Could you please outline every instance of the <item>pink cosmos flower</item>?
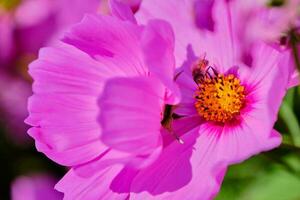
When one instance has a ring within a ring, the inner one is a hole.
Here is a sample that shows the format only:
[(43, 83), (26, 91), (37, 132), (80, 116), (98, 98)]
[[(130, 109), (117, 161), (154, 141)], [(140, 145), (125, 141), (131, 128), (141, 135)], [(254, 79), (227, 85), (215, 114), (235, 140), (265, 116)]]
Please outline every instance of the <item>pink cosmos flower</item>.
[[(238, 40), (232, 34), (230, 11), (228, 4), (218, 0), (213, 6), (214, 32), (200, 32), (192, 15), (188, 15), (191, 2), (150, 0), (143, 2), (137, 16), (139, 21), (148, 26), (137, 26), (129, 8), (115, 2), (111, 12), (118, 17), (88, 16), (68, 33), (60, 45), (42, 50), (38, 60), (31, 65), (30, 72), (35, 81), (33, 87), (34, 93), (29, 102), (30, 117), (25, 121), (34, 127), (29, 130), (29, 134), (35, 139), (37, 148), (58, 163), (73, 167), (55, 187), (64, 194), (66, 199), (212, 199), (218, 191), (228, 165), (242, 161), (255, 154), (274, 148), (280, 144), (280, 136), (273, 128), (279, 106), (288, 84), (290, 73), (288, 54), (282, 53), (263, 43), (259, 42), (253, 46), (253, 65), (251, 69), (238, 60)], [(181, 89), (182, 101), (175, 107), (164, 105), (178, 103), (179, 98), (173, 80), (175, 63), (181, 67), (175, 77)], [(170, 126), (164, 126), (164, 115), (170, 110), (181, 116)], [(173, 34), (167, 23), (152, 19), (154, 16), (169, 21), (175, 30), (175, 47), (176, 63), (173, 56)]]
[[(173, 53), (174, 45), (173, 32), (167, 23), (157, 20), (150, 21), (145, 27), (137, 25), (130, 9), (116, 1), (112, 1), (112, 16), (101, 16), (87, 15), (82, 22), (75, 26), (65, 35), (63, 42), (53, 47), (45, 48), (40, 51), (39, 58), (31, 64), (29, 72), (34, 79), (33, 88), (34, 95), (29, 99), (29, 116), (25, 122), (34, 127), (27, 132), (35, 139), (37, 149), (53, 160), (63, 165), (73, 167), (57, 188), (65, 193), (65, 199), (97, 199), (107, 197), (111, 199), (125, 199), (129, 193), (120, 194), (109, 189), (112, 180), (120, 171), (125, 163), (131, 166), (142, 167), (155, 160), (162, 147), (161, 134), (164, 104), (179, 103), (179, 92), (173, 80), (175, 65), (175, 61)], [(89, 170), (84, 170), (81, 177), (71, 177), (78, 167), (97, 165), (97, 171), (102, 178), (92, 175)], [(103, 131), (120, 136), (119, 138), (104, 138)], [(121, 115), (113, 110), (117, 107), (131, 115)], [(115, 127), (115, 120), (122, 121), (123, 127)], [(99, 120), (108, 121), (104, 126), (100, 127)], [(97, 102), (102, 92), (103, 94), (100, 107)], [(102, 119), (98, 119), (99, 113), (103, 112)], [(99, 160), (105, 167), (98, 167)], [(133, 140), (135, 140), (135, 146), (131, 146)], [(118, 99), (114, 99), (116, 95), (120, 95)], [(92, 178), (93, 185), (89, 185)], [(122, 144), (116, 147), (117, 142)], [(103, 142), (99, 138), (103, 136)], [(131, 135), (124, 135), (131, 132)], [(143, 143), (143, 147), (138, 146)], [(95, 183), (98, 187), (93, 187)], [(105, 110), (100, 109), (104, 106)]]
[[(158, 199), (211, 199), (218, 190), (227, 166), (231, 164), (240, 162), (257, 153), (271, 149), (280, 144), (280, 136), (273, 128), (281, 101), (288, 86), (292, 67), (289, 63), (290, 58), (288, 52), (281, 52), (260, 41), (254, 44), (251, 50), (253, 57), (253, 64), (250, 68), (241, 63), (239, 57), (240, 44), (233, 32), (236, 22), (233, 18), (234, 14), (229, 4), (224, 1), (216, 1), (213, 7), (214, 32), (199, 31), (194, 23), (194, 15), (187, 15), (193, 6), (192, 2), (186, 1), (177, 2), (171, 1), (150, 1), (144, 0), (136, 17), (139, 22), (144, 23), (153, 18), (160, 18), (170, 22), (175, 31), (175, 47), (177, 63), (182, 65), (177, 81), (182, 91), (182, 101), (176, 108), (174, 112), (184, 118), (174, 122), (174, 125), (184, 119), (186, 124), (197, 124), (194, 129), (176, 132), (181, 136), (183, 141), (187, 141), (191, 145), (184, 150), (193, 149), (190, 158), (192, 176), (187, 184), (172, 194), (164, 193), (154, 197)], [(164, 177), (160, 170), (164, 169), (156, 166), (151, 166), (139, 173), (139, 178), (135, 179), (133, 185), (137, 185), (147, 191), (144, 195), (137, 194), (133, 197), (149, 198), (158, 191), (163, 184), (172, 180)], [(172, 169), (175, 175), (182, 174), (180, 169), (176, 169), (176, 164), (172, 163)], [(152, 189), (146, 188), (153, 183)], [(194, 136), (194, 143), (189, 142)], [(181, 153), (177, 153), (177, 157), (181, 157)], [(173, 162), (179, 161), (174, 158)]]
[[(102, 139), (104, 143), (113, 149), (136, 155), (142, 152), (147, 155), (151, 152), (158, 154), (150, 159), (142, 159), (138, 162), (132, 162), (112, 165), (111, 159), (115, 154), (106, 153), (101, 158), (72, 169), (56, 187), (70, 198), (80, 195), (82, 199), (87, 197), (109, 199), (116, 198), (114, 194), (121, 194), (126, 195), (117, 198), (144, 199), (211, 199), (215, 196), (219, 189), (228, 165), (240, 162), (258, 153), (277, 147), (280, 143), (281, 137), (273, 128), (279, 107), (288, 85), (292, 66), (288, 65), (290, 58), (288, 52), (283, 53), (262, 42), (256, 43), (253, 47), (253, 64), (251, 68), (243, 64), (238, 57), (238, 40), (232, 36), (232, 25), (228, 5), (222, 1), (215, 2), (213, 16), (215, 20), (215, 32), (200, 32), (190, 19), (194, 16), (178, 15), (189, 9), (189, 2), (155, 1), (145, 0), (142, 4), (137, 16), (145, 24), (150, 19), (157, 17), (167, 20), (175, 27), (177, 62), (183, 64), (176, 76), (176, 81), (180, 86), (182, 94), (182, 101), (174, 107), (174, 112), (182, 118), (173, 121), (174, 136), (166, 130), (159, 132), (161, 143), (159, 152), (152, 143), (153, 139), (157, 141), (157, 134), (153, 131), (149, 135), (148, 125), (138, 120), (147, 118), (151, 114), (148, 110), (149, 101), (139, 99), (136, 93), (122, 93), (125, 89), (124, 85), (129, 85), (132, 91), (139, 90), (136, 84), (119, 80), (108, 81), (99, 101), (100, 109), (100, 121), (102, 129)], [(111, 194), (105, 193), (100, 189), (109, 187)], [(184, 143), (179, 142), (174, 135), (178, 136)], [(185, 47), (186, 51), (181, 50)]]
[(63, 195), (54, 189), (54, 186), (56, 181), (53, 177), (46, 174), (35, 174), (33, 175), (25, 176), (21, 176), (16, 179), (12, 184), (11, 191), (11, 199), (14, 200), (38, 200), (42, 199), (49, 200), (61, 200), (63, 197)]
[[(255, 154), (274, 148), (280, 144), (280, 136), (273, 128), (279, 106), (288, 84), (290, 73), (288, 54), (284, 54), (261, 42), (257, 43), (253, 48), (253, 65), (251, 69), (238, 60), (238, 40), (232, 36), (232, 25), (228, 5), (222, 1), (215, 2), (213, 16), (215, 20), (214, 32), (200, 32), (191, 15), (185, 15), (189, 9), (189, 2), (159, 1), (148, 0), (142, 3), (137, 19), (148, 25), (140, 29), (130, 23), (110, 18), (87, 17), (83, 22), (73, 28), (63, 41), (73, 46), (63, 45), (59, 47), (46, 49), (41, 52), (40, 59), (31, 65), (31, 73), (35, 80), (34, 90), (35, 94), (30, 101), (30, 115), (27, 122), (34, 126), (29, 132), (35, 139), (38, 149), (57, 162), (72, 166), (71, 170), (55, 187), (64, 193), (66, 199), (212, 199), (218, 191), (228, 165), (242, 161)], [(162, 128), (164, 104), (177, 101), (163, 98), (174, 87), (170, 77), (174, 60), (170, 46), (172, 35), (166, 23), (148, 20), (154, 17), (163, 18), (171, 23), (175, 30), (175, 43), (176, 61), (181, 67), (175, 78), (180, 86), (183, 100), (175, 107), (168, 107), (182, 117), (174, 121), (173, 126), (168, 130)], [(114, 10), (119, 18), (134, 20), (125, 7), (119, 7)], [(125, 70), (126, 75), (119, 72), (120, 68)], [(107, 73), (109, 66), (113, 75)], [(142, 62), (145, 68), (140, 68)]]

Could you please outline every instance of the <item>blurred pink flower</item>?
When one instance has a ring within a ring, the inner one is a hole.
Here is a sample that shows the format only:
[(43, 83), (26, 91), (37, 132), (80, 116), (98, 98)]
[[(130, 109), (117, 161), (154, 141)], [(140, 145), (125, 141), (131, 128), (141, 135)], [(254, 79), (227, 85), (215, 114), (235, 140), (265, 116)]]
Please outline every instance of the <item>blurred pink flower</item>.
[(12, 29), (13, 31), (13, 25), (12, 21), (9, 16), (1, 14), (1, 9), (0, 12), (0, 68), (12, 59), (12, 52), (14, 51), (13, 38)]
[(59, 192), (54, 189), (54, 186), (56, 182), (56, 180), (52, 177), (46, 174), (33, 174), (35, 175), (22, 176), (18, 177), (12, 184), (11, 189), (11, 199), (14, 200), (42, 200), (40, 199), (47, 200), (59, 200), (63, 199), (63, 195)]
[[(13, 8), (6, 9), (0, 5), (0, 15), (1, 37), (6, 37), (0, 42), (5, 42), (6, 44), (0, 47), (4, 49), (0, 53), (11, 54), (10, 57), (15, 56), (19, 56), (17, 57), (28, 55), (36, 55), (39, 49), (43, 46), (49, 44), (54, 36), (57, 37), (62, 35), (60, 33), (74, 23), (79, 22), (85, 13), (96, 13), (102, 0), (87, 0), (89, 1), (77, 0), (73, 1), (67, 0), (21, 0), (20, 3), (16, 2)], [(0, 61), (1, 66), (4, 62), (4, 55)], [(6, 62), (6, 64), (12, 64)]]
[(238, 20), (244, 21), (246, 23), (240, 23), (236, 28), (237, 34), (240, 40), (246, 45), (250, 45), (258, 40), (263, 40), (266, 42), (279, 42), (280, 38), (285, 35), (292, 28), (296, 25), (299, 15), (300, 1), (296, 0), (282, 1), (284, 5), (278, 6), (274, 6), (268, 5), (272, 1), (262, 0), (264, 1), (258, 0), (253, 1), (251, 0), (240, 1), (236, 0), (230, 0), (229, 3), (232, 8), (233, 19)]
[(8, 73), (3, 72), (3, 68), (0, 72), (0, 109), (2, 117), (1, 121), (4, 126), (11, 134), (7, 135), (10, 139), (18, 144), (26, 144), (29, 138), (26, 134), (26, 130), (28, 129), (28, 125), (23, 122), (28, 115), (27, 106), (27, 98), (32, 94), (30, 85), (26, 81), (12, 75)]

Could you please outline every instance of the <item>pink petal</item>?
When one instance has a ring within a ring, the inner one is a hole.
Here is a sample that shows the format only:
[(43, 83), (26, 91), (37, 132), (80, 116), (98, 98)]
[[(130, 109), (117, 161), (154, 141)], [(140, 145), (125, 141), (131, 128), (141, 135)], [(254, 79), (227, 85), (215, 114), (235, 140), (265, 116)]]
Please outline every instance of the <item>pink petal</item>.
[(140, 46), (140, 36), (142, 28), (134, 24), (127, 21), (123, 21), (114, 17), (108, 16), (101, 16), (87, 15), (79, 24), (74, 26), (69, 33), (66, 34), (63, 40), (65, 42), (72, 45), (90, 55), (94, 59), (104, 64), (109, 69), (116, 69), (121, 70), (129, 76), (140, 74), (145, 74), (147, 71), (144, 66), (143, 61), (143, 55)]
[[(139, 168), (141, 165), (143, 161), (144, 164), (145, 159), (139, 159), (130, 153), (127, 153), (123, 151), (119, 151), (111, 149), (108, 149), (107, 151), (100, 155), (100, 156), (89, 162), (79, 166), (73, 167), (74, 171), (79, 175), (83, 177), (88, 177), (92, 176), (97, 173), (103, 169), (111, 166), (115, 164), (129, 164), (129, 166), (133, 166), (135, 168)], [(149, 156), (146, 160), (151, 159)], [(159, 154), (160, 152), (160, 148), (158, 152)]]
[(108, 81), (101, 98), (99, 102), (102, 111), (100, 115), (100, 122), (102, 125), (103, 133), (102, 138), (105, 143), (115, 149), (134, 153), (135, 154), (146, 155), (150, 153), (161, 144), (160, 143), (161, 115), (163, 107), (164, 93), (164, 88), (161, 83), (154, 78), (148, 77), (138, 77), (134, 78), (116, 78)]
[(214, 22), (212, 10), (214, 2), (214, 0), (198, 0), (196, 1), (195, 2), (195, 8), (196, 20), (197, 26), (201, 29), (206, 29), (212, 31), (214, 31)]
[(110, 0), (110, 7), (112, 15), (117, 17), (122, 20), (127, 20), (133, 22), (131, 23), (136, 23), (136, 20), (130, 7), (130, 6), (124, 3), (120, 2), (116, 0)]
[(175, 104), (179, 102), (180, 98), (180, 93), (178, 89), (173, 80), (175, 67), (175, 59), (173, 54), (174, 50), (174, 35), (172, 29), (170, 25), (164, 21), (160, 20), (150, 20), (145, 28), (143, 32), (142, 39), (142, 46), (144, 54), (145, 62), (150, 72), (156, 75), (170, 91), (168, 103), (171, 104)]
[(139, 9), (140, 4), (142, 0), (121, 0), (121, 2), (122, 2), (130, 6), (130, 7), (134, 13)]
[[(219, 190), (220, 186), (228, 165), (239, 162), (259, 152), (268, 150), (277, 146), (280, 144), (280, 136), (275, 131), (268, 133), (268, 138), (259, 138), (260, 132), (257, 135), (254, 127), (253, 128), (246, 127), (233, 129), (230, 127), (223, 129), (210, 123), (206, 123), (197, 128), (184, 133), (180, 138), (185, 142), (184, 145), (174, 142), (167, 146), (157, 161), (145, 169), (139, 172), (133, 180), (131, 187), (132, 192), (131, 197), (134, 199), (145, 199), (149, 198), (162, 199), (213, 199)], [(183, 123), (187, 123), (187, 118)], [(176, 123), (181, 123), (180, 120)]]
[(235, 35), (233, 31), (233, 27), (234, 25), (232, 19), (232, 11), (230, 6), (225, 2), (227, 1), (215, 1), (213, 8), (213, 18), (215, 22), (214, 32), (207, 32), (207, 36), (200, 46), (202, 46), (202, 51), (206, 52), (208, 60), (209, 60), (211, 65), (217, 65), (220, 72), (225, 72), (229, 69), (237, 64), (238, 57), (239, 53), (239, 44)]
[(264, 130), (270, 132), (277, 118), (278, 111), (281, 103), (288, 87), (288, 84), (292, 70), (294, 69), (293, 66), (289, 65), (290, 62), (289, 57), (290, 56), (289, 52), (280, 52), (265, 44), (261, 44), (254, 48), (255, 55), (253, 56), (254, 60), (253, 65), (250, 69), (245, 67), (240, 67), (240, 76), (241, 80), (246, 87), (247, 93), (247, 101), (251, 108), (244, 112), (254, 113), (258, 109), (257, 114), (261, 113), (264, 117), (262, 118), (265, 124), (268, 124), (269, 128)]
[(111, 181), (120, 171), (123, 167), (120, 165), (115, 165), (98, 171), (97, 173), (90, 177), (83, 177), (79, 175), (72, 169), (67, 173), (64, 177), (54, 188), (64, 193), (64, 200), (72, 200), (77, 199), (75, 200), (97, 199), (110, 199), (119, 200), (117, 199), (123, 200), (127, 199), (129, 195), (125, 193), (126, 194), (121, 194), (113, 192), (110, 188)]
[(178, 85), (180, 89), (182, 98), (180, 104), (176, 105), (174, 113), (184, 116), (190, 116), (197, 115), (197, 112), (194, 105), (195, 104), (195, 100), (194, 95), (197, 88), (197, 85), (192, 78), (192, 74), (190, 68), (187, 69), (183, 68), (182, 71), (180, 69), (180, 74), (176, 80), (176, 82)]
[(290, 80), (289, 83), (289, 88), (292, 87), (294, 87), (300, 84), (300, 78), (298, 70), (295, 70), (294, 73), (293, 72)]
[[(180, 137), (184, 141), (184, 145), (175, 141), (165, 148), (162, 154), (156, 162), (139, 173), (137, 175), (133, 180), (131, 188), (132, 192), (131, 197), (134, 199), (146, 199), (150, 198), (159, 199), (211, 199), (216, 194), (219, 189), (226, 167), (225, 163), (220, 163), (214, 156), (216, 141), (213, 133), (202, 128), (200, 133), (198, 127)], [(216, 163), (220, 164), (215, 166)]]
[[(45, 138), (42, 131), (44, 131), (40, 128), (34, 128), (36, 127), (29, 129), (28, 134), (35, 139), (35, 142), (37, 150), (44, 153), (45, 154), (51, 159), (62, 165), (68, 166), (72, 166), (80, 164), (85, 163), (99, 156), (102, 152), (106, 150), (102, 143), (98, 140), (91, 141), (87, 141), (86, 144), (77, 145), (73, 145), (73, 146), (67, 149), (59, 150), (60, 149), (55, 149), (55, 147), (51, 146), (53, 144), (48, 141), (48, 138)], [(61, 136), (62, 139), (65, 136)]]
[(194, 12), (195, 6), (193, 1), (177, 1), (167, 0), (163, 1), (157, 0), (144, 0), (136, 16), (138, 22), (145, 23), (153, 18), (159, 18), (165, 20), (171, 24), (175, 34), (175, 48), (176, 66), (178, 67), (182, 65), (185, 60), (188, 47), (191, 46), (197, 57), (206, 53), (207, 57), (211, 62), (211, 64), (215, 64), (221, 67), (221, 72), (223, 72), (235, 65), (236, 58), (238, 54), (238, 44), (232, 30), (231, 9), (225, 1), (215, 1), (213, 8), (213, 17), (215, 21), (215, 28), (214, 32), (206, 31), (200, 31), (198, 27), (196, 26)]
[(74, 165), (86, 162), (96, 157), (107, 149), (99, 140), (101, 130), (96, 119), (99, 112), (99, 108), (97, 104), (97, 99), (102, 90), (104, 80), (113, 73), (118, 73), (105, 68), (85, 54), (68, 45), (62, 45), (59, 47), (43, 49), (40, 53), (39, 59), (30, 65), (30, 74), (34, 79), (33, 88), (34, 94), (29, 100), (28, 107), (30, 116), (26, 119), (26, 123), (34, 127), (28, 133), (36, 139), (37, 148), (46, 154), (52, 159), (64, 165)]
[(195, 24), (193, 13), (193, 1), (183, 1), (163, 0), (165, 1), (157, 0), (143, 0), (141, 4), (140, 8), (136, 14), (136, 18), (138, 22), (142, 24), (146, 24), (150, 19), (157, 18), (165, 20), (171, 25), (174, 30), (175, 36), (175, 51), (176, 65), (177, 67), (181, 66), (185, 59), (186, 55), (186, 51), (187, 45), (191, 44), (197, 48), (195, 51), (198, 53), (199, 49), (197, 45), (193, 44), (201, 44), (200, 40), (200, 36), (197, 31), (197, 28)]

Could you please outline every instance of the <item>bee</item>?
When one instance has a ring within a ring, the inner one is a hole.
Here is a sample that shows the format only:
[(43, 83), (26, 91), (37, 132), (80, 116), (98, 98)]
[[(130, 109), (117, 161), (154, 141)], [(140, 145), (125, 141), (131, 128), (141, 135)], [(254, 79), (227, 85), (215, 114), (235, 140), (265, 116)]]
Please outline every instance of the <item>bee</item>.
[(216, 70), (213, 67), (209, 66), (209, 62), (205, 57), (201, 59), (200, 58), (197, 62), (196, 61), (192, 67), (192, 73), (193, 79), (196, 84), (201, 84), (199, 83), (203, 82), (203, 81), (205, 77), (212, 78), (212, 76), (209, 70), (212, 70), (215, 76), (219, 75), (218, 74)]

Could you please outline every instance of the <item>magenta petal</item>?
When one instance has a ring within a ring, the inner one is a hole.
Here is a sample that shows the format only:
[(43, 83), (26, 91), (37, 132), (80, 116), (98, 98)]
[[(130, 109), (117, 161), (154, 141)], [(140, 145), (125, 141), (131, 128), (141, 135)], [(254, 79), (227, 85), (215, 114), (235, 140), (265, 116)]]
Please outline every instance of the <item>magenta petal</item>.
[(198, 0), (195, 2), (195, 6), (196, 22), (197, 26), (201, 29), (206, 29), (212, 31), (214, 31), (214, 20), (212, 15), (212, 11), (214, 2), (214, 0)]
[(106, 66), (105, 70), (111, 70), (111, 69), (123, 72), (124, 75), (129, 76), (135, 76), (141, 74), (146, 74), (147, 70), (145, 67), (143, 60), (143, 54), (140, 45), (140, 37), (142, 28), (128, 21), (124, 21), (110, 16), (101, 16), (87, 15), (79, 24), (74, 26), (69, 33), (66, 34), (63, 40), (67, 43), (72, 45), (81, 50), (89, 55), (95, 60)]
[[(196, 128), (188, 132), (184, 130), (179, 131), (187, 132), (180, 138), (185, 142), (181, 144), (176, 141), (174, 141), (165, 148), (158, 160), (148, 167), (137, 174), (132, 183), (132, 190), (131, 197), (134, 199), (145, 199), (149, 198), (160, 199), (211, 199), (218, 191), (226, 169), (226, 165), (218, 160), (215, 156), (215, 151), (217, 142), (215, 133), (207, 129), (202, 129), (199, 133), (199, 128)], [(187, 123), (188, 120), (183, 120), (182, 123)], [(180, 120), (176, 123), (181, 123)]]
[(254, 155), (255, 155), (264, 151), (267, 151), (279, 146), (281, 142), (281, 136), (274, 130), (267, 131), (268, 127), (263, 124), (261, 116), (256, 116), (255, 114), (255, 119), (252, 115), (247, 117), (242, 125), (235, 127), (225, 127), (217, 132), (217, 137), (218, 143), (216, 148), (216, 152), (215, 159), (229, 164), (235, 164), (243, 161)]
[(30, 135), (36, 139), (37, 148), (52, 159), (64, 165), (75, 165), (83, 163), (95, 158), (107, 149), (100, 141), (101, 129), (96, 119), (99, 112), (99, 108), (97, 104), (97, 99), (102, 90), (104, 80), (112, 73), (116, 74), (118, 72), (109, 70), (101, 66), (101, 64), (92, 59), (87, 55), (68, 45), (61, 45), (60, 47), (46, 48), (40, 51), (39, 59), (32, 63), (29, 71), (34, 80), (33, 87), (34, 95), (29, 99), (28, 108), (30, 114), (25, 123), (35, 127), (28, 131)]
[(173, 140), (173, 141), (168, 147), (164, 148), (163, 152), (155, 162), (151, 165), (145, 169), (140, 171), (134, 179), (131, 190), (136, 193), (147, 191), (153, 195), (157, 195), (166, 192), (174, 192), (189, 183), (192, 178), (192, 173), (191, 169), (192, 167), (189, 160), (193, 151), (193, 146), (195, 142), (198, 131), (186, 133), (190, 136), (184, 136), (181, 138), (184, 142), (184, 144), (180, 144), (179, 142)]
[[(239, 162), (259, 152), (268, 150), (277, 146), (280, 144), (280, 136), (274, 131), (267, 134), (268, 138), (263, 135), (261, 139), (259, 136), (262, 132), (256, 133), (254, 127), (250, 128), (246, 126), (234, 129), (229, 127), (225, 129), (206, 123), (193, 130), (185, 133), (181, 138), (185, 143), (182, 145), (175, 141), (165, 148), (158, 160), (148, 167), (137, 174), (132, 183), (132, 192), (131, 197), (138, 199), (146, 199), (152, 197), (156, 199), (211, 199), (216, 195), (220, 188), (220, 186), (228, 165)], [(188, 123), (187, 119), (182, 122)]]
[(40, 128), (33, 128), (29, 129), (28, 134), (35, 139), (35, 142), (37, 150), (44, 153), (45, 154), (51, 159), (62, 165), (69, 166), (71, 166), (81, 164), (89, 161), (95, 158), (105, 150), (102, 143), (101, 142), (97, 140), (93, 141), (90, 141), (85, 144), (77, 145), (72, 147), (68, 149), (60, 150), (53, 147), (50, 145), (52, 144), (47, 141), (47, 138), (45, 139)]
[(130, 7), (130, 6), (124, 3), (120, 2), (116, 0), (110, 0), (110, 7), (112, 15), (117, 17), (122, 20), (127, 20), (133, 22), (131, 23), (136, 23), (136, 20)]
[(191, 46), (197, 57), (205, 53), (206, 53), (208, 60), (213, 64), (217, 65), (221, 68), (220, 72), (224, 72), (235, 64), (236, 58), (239, 53), (238, 48), (237, 38), (234, 37), (232, 26), (231, 11), (229, 5), (224, 1), (215, 1), (212, 8), (213, 17), (215, 21), (214, 28), (214, 32), (202, 31), (197, 27), (195, 17), (193, 13), (195, 8), (194, 1), (180, 1), (166, 0), (162, 1), (158, 0), (144, 0), (136, 16), (138, 22), (145, 23), (153, 18), (157, 18), (165, 20), (171, 24), (175, 35), (175, 48), (176, 66), (179, 67), (185, 62), (188, 47)]
[(54, 188), (64, 193), (64, 200), (74, 200), (101, 199), (126, 200), (129, 195), (125, 193), (125, 194), (114, 193), (110, 188), (110, 185), (115, 176), (122, 170), (122, 166), (118, 165), (115, 165), (98, 171), (97, 173), (90, 177), (83, 177), (78, 174), (72, 168)]
[(289, 88), (292, 87), (294, 87), (300, 84), (300, 76), (298, 70), (295, 70), (294, 73), (293, 72), (291, 78), (289, 82)]
[(174, 52), (174, 35), (171, 26), (167, 22), (160, 20), (150, 20), (145, 28), (143, 32), (142, 39), (142, 46), (144, 54), (145, 62), (150, 72), (156, 75), (163, 83), (169, 90), (171, 94), (168, 94), (168, 100), (167, 100), (169, 104), (175, 104), (179, 103), (180, 98), (180, 94), (179, 90), (173, 81), (174, 77), (175, 63), (175, 59), (173, 54)]
[(178, 104), (175, 108), (175, 113), (184, 116), (189, 116), (198, 115), (196, 110), (195, 107), (195, 101), (194, 94), (197, 88), (197, 86), (193, 79), (192, 78), (191, 70), (189, 69), (183, 69), (184, 71), (179, 72), (180, 74), (176, 80), (176, 82), (179, 86), (181, 92), (181, 96), (182, 96), (180, 104)]
[[(289, 84), (289, 88), (292, 87), (296, 86), (300, 84), (300, 75), (296, 65), (294, 55), (293, 57), (292, 53), (291, 51), (290, 62), (289, 61), (288, 66), (295, 66), (292, 68), (291, 69)], [(299, 44), (298, 47), (298, 51), (300, 47), (300, 46)], [(299, 51), (298, 56), (300, 56), (300, 52)]]
[[(136, 18), (139, 23), (146, 24), (150, 20), (156, 18), (166, 20), (171, 25), (174, 30), (175, 36), (175, 51), (176, 65), (177, 67), (181, 66), (184, 61), (186, 57), (186, 49), (189, 44), (201, 44), (201, 38), (198, 32), (198, 28), (196, 26), (193, 14), (193, 1), (189, 1), (159, 0), (143, 0), (141, 4), (140, 8), (136, 14)], [(197, 49), (195, 50), (198, 54), (200, 52), (199, 48), (195, 45)]]
[[(293, 66), (289, 65), (289, 52), (280, 52), (265, 44), (261, 44), (256, 46), (253, 56), (254, 60), (253, 65), (250, 69), (245, 67), (240, 67), (240, 77), (243, 83), (248, 91), (247, 98), (248, 104), (251, 108), (246, 108), (245, 113), (250, 114), (256, 113), (258, 115), (266, 115), (261, 118), (268, 128), (264, 131), (271, 131), (277, 118), (278, 111), (281, 103), (286, 92), (290, 78), (291, 71), (294, 70)], [(262, 57), (265, 59), (258, 59)]]
[(156, 148), (160, 145), (160, 141), (161, 115), (163, 107), (165, 89), (161, 83), (157, 79), (149, 77), (138, 77), (134, 78), (115, 78), (108, 81), (101, 98), (99, 104), (102, 112), (100, 114), (100, 122), (102, 126), (103, 135), (102, 136), (104, 143), (116, 149), (143, 155), (151, 153)]

